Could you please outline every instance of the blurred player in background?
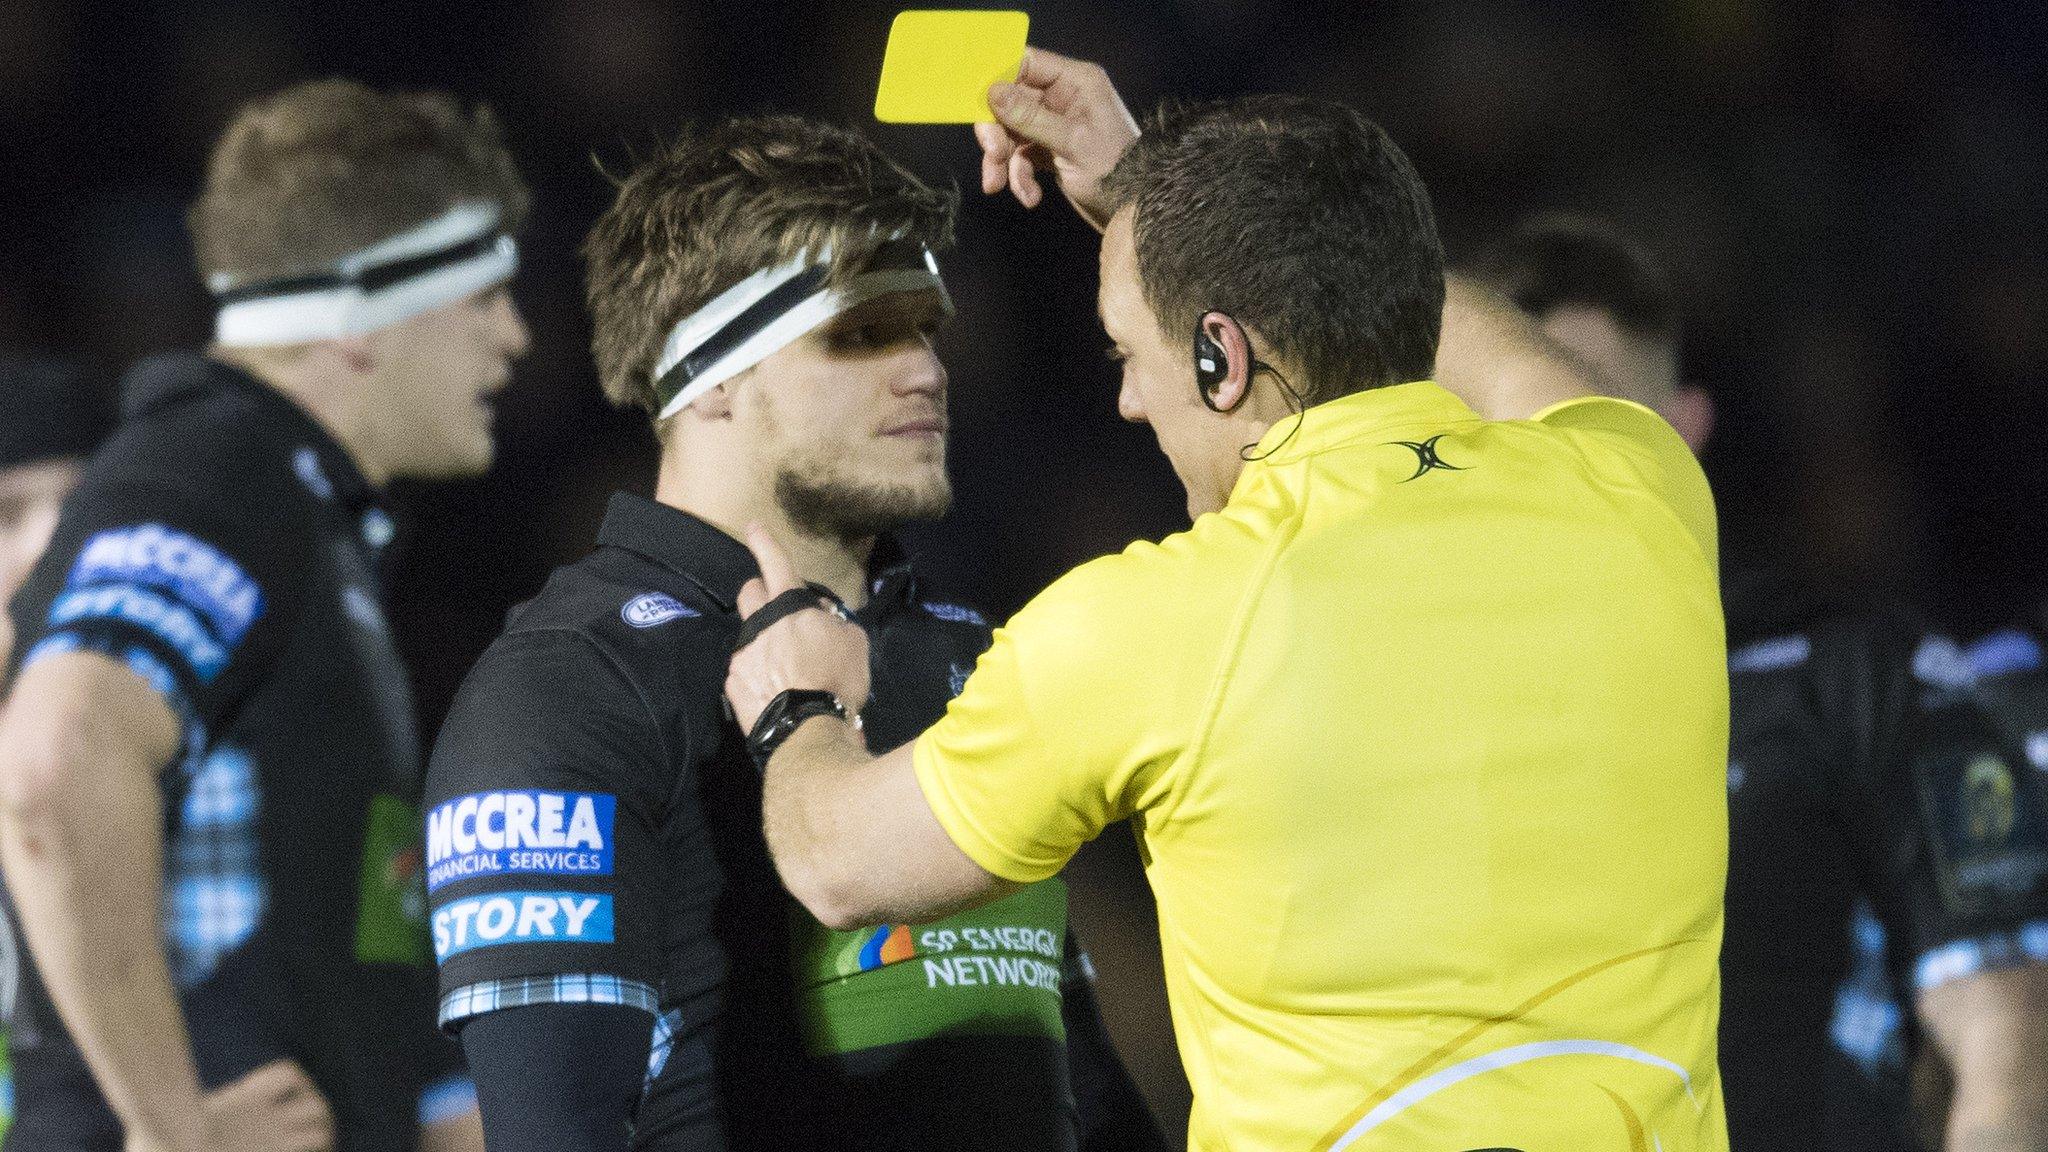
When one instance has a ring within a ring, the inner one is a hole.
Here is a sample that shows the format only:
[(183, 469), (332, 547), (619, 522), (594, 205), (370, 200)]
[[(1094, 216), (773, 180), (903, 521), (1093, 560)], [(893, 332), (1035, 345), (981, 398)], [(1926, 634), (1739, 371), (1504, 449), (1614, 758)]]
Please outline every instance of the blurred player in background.
[[(1191, 530), (1075, 569), (1005, 626), (942, 721), (877, 759), (852, 724), (868, 696), (867, 637), (820, 609), (767, 524), (749, 535), (764, 577), (740, 593), (755, 639), (736, 653), (726, 691), (765, 766), (764, 823), (783, 879), (826, 922), (844, 928), (982, 904), (1050, 875), (1109, 822), (1136, 817), (1155, 894), (1178, 1038), (1195, 1093), (1190, 1140), (1197, 1149), (1726, 1149), (1713, 1041), (1725, 844), (1726, 701), (1711, 495), (1685, 444), (1650, 411), (1603, 397), (1509, 304), (1459, 284), (1447, 296), (1434, 222), (1421, 181), (1386, 134), (1349, 107), (1297, 97), (1257, 97), (1166, 112), (1132, 143), (1124, 108), (1099, 68), (1035, 52), (995, 100), (1006, 130), (1047, 151), (1069, 199), (1104, 230), (1099, 310), (1123, 367), (1120, 414), (1149, 425), (1187, 491)], [(1442, 328), (1444, 376), (1510, 422), (1489, 420), (1429, 378)], [(1014, 141), (983, 135), (992, 174), (1016, 179)]]
[(154, 1152), (475, 1147), (479, 1130), (456, 1050), (435, 1034), (417, 845), (418, 741), (407, 680), (379, 604), (379, 559), (393, 529), (376, 496), (390, 478), (475, 476), (493, 459), (490, 402), (528, 338), (507, 291), (527, 196), (491, 116), (438, 94), (383, 94), (348, 81), (301, 85), (243, 106), (216, 145), (190, 219), (199, 269), (220, 305), (212, 348), (144, 361), (125, 380), (122, 423), (69, 498), (50, 545), (13, 603), (12, 691), (0, 723), (0, 851), (21, 933), (35, 962), (12, 1034), (18, 1110), (7, 1148)]
[[(76, 485), (85, 464), (113, 424), (102, 397), (71, 370), (49, 361), (0, 360), (0, 601), (11, 597), (21, 586), (54, 532), (63, 500)], [(0, 615), (0, 654), (11, 649), (11, 629), (5, 617)]]
[[(13, 597), (47, 544), (57, 524), (63, 501), (76, 484), (86, 461), (110, 429), (112, 421), (103, 397), (74, 373), (52, 362), (0, 360), (0, 602)], [(13, 1016), (23, 958), (10, 923), (0, 916), (0, 1043), (4, 1043), (5, 1025)], [(4, 1134), (12, 1119), (13, 1083), (5, 1052), (0, 1050), (0, 1136)], [(0, 614), (0, 662), (11, 647), (11, 629), (4, 614)]]
[(732, 119), (667, 146), (630, 173), (586, 244), (597, 363), (609, 399), (652, 415), (662, 447), (654, 500), (615, 494), (591, 556), (558, 572), (472, 670), (436, 745), (428, 784), (428, 877), (446, 1026), (458, 1032), (476, 1075), (492, 1152), (818, 1148), (1143, 1152), (1165, 1144), (1103, 1032), (1086, 961), (1068, 931), (1064, 885), (1049, 877), (973, 914), (832, 932), (804, 913), (777, 882), (760, 833), (760, 777), (721, 699), (725, 665), (743, 635), (735, 598), (756, 570), (740, 535), (749, 522), (772, 523), (798, 546), (804, 575), (829, 590), (874, 641), (876, 696), (867, 737), (888, 748), (936, 720), (991, 638), (977, 612), (933, 597), (890, 534), (948, 509), (946, 374), (932, 343), (952, 309), (933, 254), (950, 243), (954, 205), (858, 135), (792, 116)]
[[(1905, 613), (1827, 610), (1795, 592), (1784, 576), (1731, 555), (1724, 580), (1732, 683), (1729, 785), (1731, 834), (1720, 1041), (1731, 1141), (1739, 1149), (1912, 1147), (1903, 1076), (1880, 1101), (1830, 1042), (1830, 1015), (1852, 959), (1852, 916), (1859, 903), (1875, 911), (1878, 948), (1895, 987), (1910, 989), (1909, 1053), (1923, 1028), (1954, 1084), (1942, 1149), (2048, 1149), (2048, 821), (2037, 771), (2026, 767), (2026, 734), (2048, 729), (2048, 695), (2038, 689), (2039, 647), (2021, 635), (1978, 647), (1967, 660)], [(1473, 271), (1525, 310), (1552, 338), (1597, 368), (1605, 389), (1663, 413), (1697, 451), (1713, 425), (1709, 399), (1679, 378), (1680, 325), (1671, 282), (1642, 249), (1595, 220), (1551, 215), (1528, 220), (1482, 258)]]

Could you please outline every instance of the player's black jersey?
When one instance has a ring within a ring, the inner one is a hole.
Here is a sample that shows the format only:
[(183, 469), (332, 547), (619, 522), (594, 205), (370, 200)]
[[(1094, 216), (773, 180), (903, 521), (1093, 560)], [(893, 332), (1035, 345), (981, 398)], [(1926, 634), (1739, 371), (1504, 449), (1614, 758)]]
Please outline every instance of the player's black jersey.
[(2048, 727), (2048, 693), (1999, 705), (1962, 651), (1902, 613), (1831, 615), (1801, 610), (1782, 592), (1754, 578), (1727, 583), (1731, 650), (1730, 867), (1723, 962), (1722, 1067), (1732, 1146), (1763, 1149), (1825, 1147), (1830, 1085), (1843, 1082), (1822, 1072), (1843, 1058), (1830, 1047), (1830, 1017), (1851, 960), (1853, 910), (1865, 901), (1882, 930), (1885, 964), (1896, 987), (1917, 991), (1994, 966), (2026, 961), (2023, 939), (2048, 927), (2048, 813), (2021, 732)]
[[(590, 1127), (578, 1121), (574, 1146), (672, 1149), (857, 1147), (1033, 1150), (1073, 1148), (1077, 1137), (1062, 1005), (1084, 991), (1069, 960), (1064, 889), (1056, 879), (940, 924), (828, 932), (781, 888), (761, 833), (761, 780), (725, 707), (722, 687), (740, 623), (734, 598), (756, 567), (743, 544), (675, 508), (624, 494), (614, 496), (592, 555), (555, 573), (538, 597), (520, 608), (464, 684), (434, 751), (428, 781), (427, 868), (445, 1025), (465, 1031), (490, 1130), (514, 1141), (594, 1105), (554, 1097), (611, 1092), (547, 1073), (549, 1060), (497, 1049), (570, 1045), (562, 1005), (642, 1008), (647, 1075)], [(886, 750), (912, 738), (940, 716), (991, 636), (972, 610), (922, 598), (917, 578), (885, 539), (871, 567), (871, 599), (855, 616), (871, 639), (872, 693), (864, 717), (869, 746)], [(1128, 1147), (1157, 1147), (1153, 1133)]]
[[(341, 1149), (382, 1151), (412, 1147), (422, 1088), (459, 1067), (459, 1052), (435, 1031), (417, 837), (418, 744), (408, 682), (379, 606), (378, 556), (392, 525), (346, 452), (289, 398), (232, 368), (192, 354), (146, 360), (127, 379), (123, 422), (66, 504), (52, 543), (12, 606), (15, 669), (66, 651), (93, 651), (128, 666), (164, 697), (184, 729), (183, 749), (162, 774), (167, 816), (162, 932), (204, 1085), (215, 1088), (274, 1058), (302, 1064), (335, 1112)], [(120, 1148), (119, 1129), (38, 981), (27, 979), (11, 1039), (17, 1082), (17, 1115), (8, 1148)]]

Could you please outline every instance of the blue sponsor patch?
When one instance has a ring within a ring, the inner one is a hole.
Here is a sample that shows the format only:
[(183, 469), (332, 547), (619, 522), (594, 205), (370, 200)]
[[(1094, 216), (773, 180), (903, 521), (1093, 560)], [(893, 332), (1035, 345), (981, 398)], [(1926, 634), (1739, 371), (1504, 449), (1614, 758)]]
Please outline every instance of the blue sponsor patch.
[(1756, 642), (1737, 650), (1729, 656), (1729, 670), (1733, 673), (1757, 673), (1792, 669), (1805, 664), (1811, 655), (1811, 640), (1803, 635), (1790, 635)]
[(1996, 632), (1968, 646), (1964, 651), (1964, 655), (1974, 673), (1980, 677), (1990, 678), (2039, 669), (2043, 662), (2042, 648), (2033, 638), (2016, 630), (2007, 629)]
[(624, 605), (621, 610), (621, 618), (628, 624), (636, 628), (650, 628), (672, 620), (699, 616), (700, 613), (668, 595), (660, 593), (649, 593), (636, 598)]
[(89, 621), (115, 621), (149, 630), (182, 658), (202, 683), (211, 683), (227, 665), (230, 650), (211, 633), (192, 610), (151, 587), (132, 584), (112, 584), (81, 588), (63, 593), (52, 603), (47, 622), (54, 629)]
[(161, 524), (147, 523), (99, 532), (86, 542), (68, 576), (67, 588), (77, 589), (106, 584), (153, 587), (167, 594), (203, 617), (221, 643), (230, 648), (237, 645), (264, 609), (262, 590), (233, 560), (207, 542)]
[(459, 899), (434, 912), (432, 919), (433, 944), (439, 962), (474, 949), (515, 944), (557, 943), (608, 944), (614, 941), (613, 903), (611, 895), (556, 891), (513, 891)]
[(591, 876), (610, 875), (613, 870), (613, 829), (617, 798), (609, 794), (531, 790), (473, 793), (434, 807), (427, 815), (427, 880), (429, 892), (463, 879), (511, 874), (538, 874)]
[(1967, 689), (1973, 685), (1977, 674), (1963, 650), (1951, 639), (1937, 636), (1924, 639), (1915, 652), (1913, 660), (1913, 672), (1920, 681), (1933, 687), (1954, 690)]
[(924, 610), (936, 618), (950, 622), (970, 624), (975, 626), (986, 627), (987, 623), (984, 617), (972, 608), (943, 602), (927, 602), (920, 605)]

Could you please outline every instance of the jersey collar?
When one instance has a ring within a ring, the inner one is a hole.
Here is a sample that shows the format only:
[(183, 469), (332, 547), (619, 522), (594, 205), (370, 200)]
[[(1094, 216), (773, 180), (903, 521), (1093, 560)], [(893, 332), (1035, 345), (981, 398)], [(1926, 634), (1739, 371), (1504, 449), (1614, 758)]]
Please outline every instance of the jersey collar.
[(1315, 405), (1298, 416), (1285, 417), (1274, 425), (1246, 457), (1275, 464), (1290, 462), (1356, 440), (1377, 436), (1389, 438), (1418, 426), (1435, 427), (1482, 420), (1465, 402), (1435, 383), (1427, 380), (1365, 390)]
[[(734, 611), (739, 588), (759, 571), (746, 545), (707, 522), (682, 510), (628, 492), (613, 493), (597, 537), (599, 546), (617, 547), (643, 557), (683, 576), (727, 611)], [(905, 554), (892, 535), (878, 536), (869, 565), (871, 604), (914, 600), (915, 582)]]
[[(348, 453), (320, 423), (284, 393), (231, 365), (192, 352), (175, 352), (151, 357), (138, 363), (123, 380), (122, 419), (132, 420), (161, 413), (184, 403), (224, 397), (240, 403), (253, 415), (272, 443), (291, 456), (287, 461), (301, 480), (316, 495), (340, 506), (348, 515), (374, 519), (383, 515), (377, 504), (377, 494)], [(382, 547), (383, 540), (372, 540), (373, 550)], [(366, 537), (377, 534), (366, 527)]]

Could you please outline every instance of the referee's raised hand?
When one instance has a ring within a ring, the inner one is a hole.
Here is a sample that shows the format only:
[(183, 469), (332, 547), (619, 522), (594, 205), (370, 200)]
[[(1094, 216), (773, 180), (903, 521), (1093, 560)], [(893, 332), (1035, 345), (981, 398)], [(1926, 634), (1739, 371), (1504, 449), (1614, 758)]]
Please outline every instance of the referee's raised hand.
[[(784, 551), (764, 527), (750, 525), (746, 541), (762, 574), (741, 587), (736, 602), (744, 622), (765, 611), (777, 618), (736, 648), (724, 688), (742, 732), (748, 732), (775, 696), (790, 689), (812, 689), (832, 692), (851, 715), (863, 709), (869, 692), (869, 654), (866, 634), (860, 626), (829, 609), (827, 600), (810, 592)], [(808, 593), (810, 602), (798, 606), (795, 602)]]
[(1027, 47), (1018, 81), (992, 85), (988, 101), (999, 122), (975, 124), (974, 133), (982, 148), (982, 184), (985, 194), (999, 194), (1006, 186), (1026, 208), (1035, 208), (1044, 196), (1036, 172), (1050, 166), (1062, 191), (1081, 216), (1100, 232), (1108, 222), (1099, 197), (1099, 186), (1140, 130), (1100, 64), (1068, 58), (1034, 47)]

